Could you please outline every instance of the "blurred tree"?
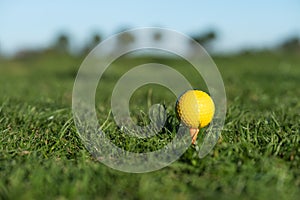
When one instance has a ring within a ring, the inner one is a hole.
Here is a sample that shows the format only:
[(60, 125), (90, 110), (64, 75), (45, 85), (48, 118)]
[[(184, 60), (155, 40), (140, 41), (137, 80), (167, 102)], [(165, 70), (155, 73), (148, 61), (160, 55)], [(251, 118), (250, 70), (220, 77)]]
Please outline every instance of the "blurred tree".
[(215, 31), (209, 31), (203, 34), (198, 34), (191, 37), (197, 42), (203, 46), (206, 46), (211, 42), (217, 38), (217, 33), (216, 35)]
[(162, 38), (162, 32), (158, 31), (156, 31), (153, 35), (153, 37), (154, 41), (159, 42), (161, 42)]
[(119, 35), (118, 39), (118, 43), (122, 45), (123, 46), (127, 46), (134, 42), (135, 40), (134, 35), (128, 32), (124, 32), (120, 35)]
[(285, 41), (280, 45), (280, 49), (281, 49), (285, 51), (296, 52), (300, 52), (300, 41), (298, 37), (292, 37), (290, 38)]
[[(204, 33), (197, 34), (191, 37), (195, 40), (192, 42), (192, 40), (190, 44), (192, 47), (192, 49), (195, 48), (195, 44), (197, 43), (193, 42), (195, 41), (205, 48), (206, 50), (210, 52), (212, 48), (211, 44), (217, 37), (217, 36), (216, 32), (211, 30)], [(196, 52), (192, 51), (189, 53), (193, 56), (198, 56), (193, 54)]]
[(69, 37), (65, 34), (60, 34), (57, 38), (55, 43), (54, 46), (55, 50), (59, 52), (60, 53), (69, 53)]
[(115, 48), (116, 50), (117, 51), (121, 49), (124, 50), (128, 48), (131, 44), (135, 42), (135, 37), (132, 33), (128, 32), (125, 32), (130, 29), (128, 28), (121, 28), (123, 29), (119, 29), (121, 30), (117, 32), (122, 34), (118, 35)]
[(101, 35), (97, 34), (94, 34), (92, 38), (92, 44), (90, 44), (94, 47), (99, 44), (102, 40), (102, 39)]
[(87, 45), (83, 47), (83, 49), (81, 53), (82, 55), (86, 55), (87, 54), (100, 43), (101, 43), (102, 39), (101, 35), (97, 33), (96, 32), (93, 36), (92, 34), (91, 40)]

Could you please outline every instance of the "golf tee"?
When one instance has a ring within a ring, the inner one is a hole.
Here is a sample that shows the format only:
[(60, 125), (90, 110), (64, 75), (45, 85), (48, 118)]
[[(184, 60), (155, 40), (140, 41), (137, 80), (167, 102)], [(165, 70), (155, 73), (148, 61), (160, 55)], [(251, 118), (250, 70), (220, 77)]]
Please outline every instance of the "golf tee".
[(190, 133), (192, 140), (192, 142), (193, 146), (196, 142), (198, 133), (199, 133), (199, 129), (197, 128), (190, 128)]

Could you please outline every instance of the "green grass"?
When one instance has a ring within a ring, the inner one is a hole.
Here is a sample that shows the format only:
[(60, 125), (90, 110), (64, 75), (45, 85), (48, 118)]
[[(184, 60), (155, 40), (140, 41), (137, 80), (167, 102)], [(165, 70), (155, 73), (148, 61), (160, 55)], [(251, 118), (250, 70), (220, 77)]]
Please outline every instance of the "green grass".
[[(252, 54), (214, 58), (223, 77), (228, 99), (228, 107), (225, 125), (220, 140), (211, 153), (203, 159), (199, 159), (194, 148), (190, 147), (176, 162), (161, 170), (144, 174), (128, 174), (111, 169), (96, 161), (84, 147), (76, 131), (72, 117), (71, 106), (72, 89), (76, 72), (82, 61), (82, 58), (74, 58), (64, 55), (45, 54), (37, 57), (19, 60), (0, 60), (0, 134), (0, 199), (117, 199), (122, 198), (139, 199), (296, 199), (300, 194), (300, 103), (299, 99), (300, 93), (300, 60), (298, 55), (267, 53)], [(188, 67), (187, 63), (181, 60), (144, 59), (130, 60), (124, 58), (114, 64), (106, 73), (104, 80), (105, 87), (98, 86), (97, 95), (98, 120), (102, 123), (108, 119), (104, 128), (115, 143), (133, 151), (142, 151), (159, 148), (171, 137), (171, 133), (159, 136), (148, 141), (138, 141), (128, 138), (117, 128), (109, 114), (109, 95), (116, 79), (131, 66), (151, 61), (167, 64), (178, 68), (182, 66)], [(164, 103), (168, 111), (168, 124), (167, 131), (172, 132), (176, 130), (177, 120), (173, 109), (176, 97), (163, 88), (153, 85), (142, 88), (134, 94), (130, 106), (136, 120), (140, 123), (147, 123), (147, 107), (153, 103)], [(187, 76), (191, 75), (193, 86), (199, 87), (199, 77), (193, 77), (193, 70), (184, 70)]]

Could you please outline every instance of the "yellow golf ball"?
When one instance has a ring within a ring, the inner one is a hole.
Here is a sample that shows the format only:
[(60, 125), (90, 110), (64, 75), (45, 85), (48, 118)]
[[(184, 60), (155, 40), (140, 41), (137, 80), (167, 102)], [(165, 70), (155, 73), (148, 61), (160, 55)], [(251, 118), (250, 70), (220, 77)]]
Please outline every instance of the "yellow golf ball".
[(187, 126), (191, 128), (201, 128), (207, 126), (211, 121), (214, 115), (215, 109), (214, 103), (210, 96), (206, 93), (202, 91), (198, 90), (189, 90), (179, 97), (176, 104), (176, 108), (177, 114), (183, 123)]

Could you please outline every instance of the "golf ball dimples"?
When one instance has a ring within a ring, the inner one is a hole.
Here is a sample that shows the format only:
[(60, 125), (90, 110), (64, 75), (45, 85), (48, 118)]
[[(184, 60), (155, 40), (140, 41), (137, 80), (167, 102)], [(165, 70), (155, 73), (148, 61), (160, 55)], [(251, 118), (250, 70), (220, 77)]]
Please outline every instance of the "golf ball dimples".
[(210, 123), (212, 119), (214, 114), (215, 108), (213, 101), (210, 96), (206, 93), (202, 91), (198, 90), (189, 90), (179, 97), (178, 102), (177, 100), (176, 110), (179, 117), (185, 125), (191, 128), (201, 128), (206, 126)]

